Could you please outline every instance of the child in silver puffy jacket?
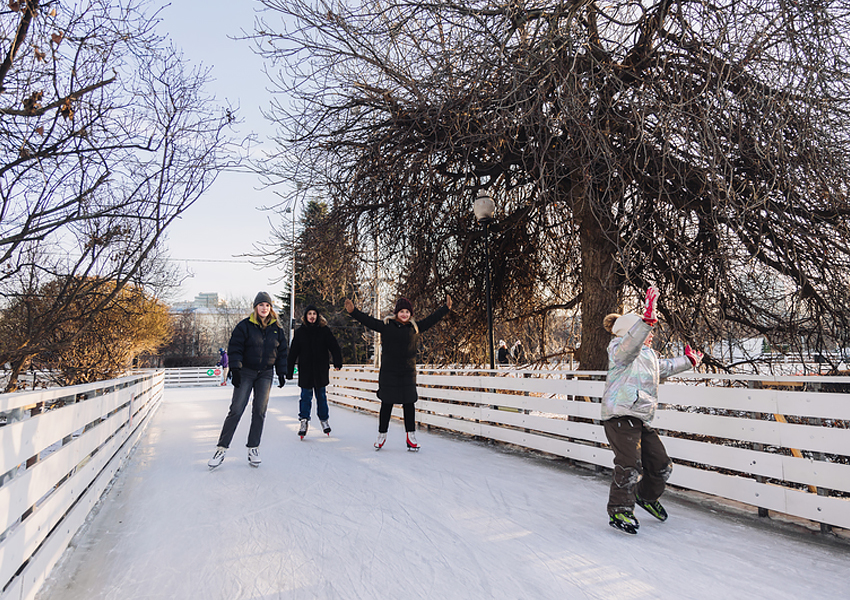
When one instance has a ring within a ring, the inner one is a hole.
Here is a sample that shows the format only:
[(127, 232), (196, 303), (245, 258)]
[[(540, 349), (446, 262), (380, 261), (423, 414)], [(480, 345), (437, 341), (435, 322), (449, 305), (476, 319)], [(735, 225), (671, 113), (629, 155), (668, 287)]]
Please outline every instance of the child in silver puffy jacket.
[(652, 347), (653, 329), (657, 322), (656, 303), (659, 292), (651, 286), (646, 292), (646, 308), (642, 317), (634, 314), (621, 315), (613, 313), (606, 316), (603, 323), (606, 330), (616, 336), (608, 345), (609, 367), (602, 402), (601, 415), (607, 438), (614, 453), (614, 469), (607, 507), (610, 525), (627, 533), (636, 534), (640, 524), (633, 511), (636, 503), (663, 522), (668, 515), (658, 500), (672, 471), (672, 464), (656, 431), (650, 427), (658, 402), (657, 392), (660, 380), (697, 366), (702, 361), (702, 353), (693, 350), (687, 344), (684, 356), (670, 359), (659, 359)]

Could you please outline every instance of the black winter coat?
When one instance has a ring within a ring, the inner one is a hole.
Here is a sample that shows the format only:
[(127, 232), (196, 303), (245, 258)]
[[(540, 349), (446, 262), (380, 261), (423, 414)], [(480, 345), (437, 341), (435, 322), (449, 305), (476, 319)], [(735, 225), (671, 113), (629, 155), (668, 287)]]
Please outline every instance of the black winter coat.
[(338, 369), (342, 368), (342, 357), (340, 347), (335, 337), (327, 325), (327, 321), (320, 315), (316, 322), (312, 324), (306, 321), (306, 317), (302, 319), (302, 325), (295, 331), (289, 353), (288, 358), (287, 379), (293, 379), (295, 365), (298, 364), (298, 387), (312, 389), (326, 387), (329, 383), (330, 360), (332, 355), (334, 367)]
[(229, 361), (231, 370), (245, 368), (261, 371), (274, 367), (279, 378), (285, 376), (287, 366), (288, 340), (287, 332), (281, 326), (279, 321), (274, 321), (263, 329), (252, 315), (238, 323), (232, 333), (228, 346)]
[(450, 310), (443, 306), (421, 321), (416, 322), (411, 319), (405, 325), (390, 316), (382, 321), (365, 314), (356, 309), (351, 313), (352, 317), (368, 328), (381, 333), (382, 362), (379, 374), (379, 383), (378, 396), (382, 402), (397, 404), (415, 403), (418, 399), (416, 388), (416, 357), (419, 344), (420, 334), (438, 323)]

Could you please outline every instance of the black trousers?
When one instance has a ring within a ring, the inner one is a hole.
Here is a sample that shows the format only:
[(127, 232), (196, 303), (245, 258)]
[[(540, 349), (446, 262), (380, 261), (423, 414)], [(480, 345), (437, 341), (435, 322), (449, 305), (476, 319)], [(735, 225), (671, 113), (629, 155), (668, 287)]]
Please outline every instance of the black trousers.
[[(387, 433), (394, 404), (391, 402), (382, 402), (379, 414), (379, 433)], [(414, 403), (402, 403), (405, 428), (406, 432), (415, 431), (415, 407)]]

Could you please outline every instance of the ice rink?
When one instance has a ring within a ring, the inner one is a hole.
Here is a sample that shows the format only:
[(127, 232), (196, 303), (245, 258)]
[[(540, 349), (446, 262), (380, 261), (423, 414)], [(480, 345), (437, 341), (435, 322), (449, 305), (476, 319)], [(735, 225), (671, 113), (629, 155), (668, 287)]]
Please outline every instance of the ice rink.
[(39, 600), (67, 600), (476, 599), (607, 599), (628, 600), (737, 599), (806, 600), (850, 598), (850, 547), (848, 543), (703, 505), (680, 493), (663, 497), (671, 519), (661, 524), (638, 508), (642, 528), (636, 537), (609, 528), (605, 511), (608, 476), (574, 468), (560, 461), (513, 452), (451, 434), (419, 430), (420, 453), (406, 452), (402, 423), (393, 420), (385, 449), (374, 451), (377, 417), (331, 406), (331, 436), (312, 428), (303, 442), (297, 437), (298, 388), (289, 383), (282, 390), (273, 387), (261, 450), (263, 466), (250, 468), (245, 447), (250, 410), (246, 411), (224, 464), (213, 472), (207, 467), (229, 404), (230, 388), (170, 389), (141, 442), (38, 596)]

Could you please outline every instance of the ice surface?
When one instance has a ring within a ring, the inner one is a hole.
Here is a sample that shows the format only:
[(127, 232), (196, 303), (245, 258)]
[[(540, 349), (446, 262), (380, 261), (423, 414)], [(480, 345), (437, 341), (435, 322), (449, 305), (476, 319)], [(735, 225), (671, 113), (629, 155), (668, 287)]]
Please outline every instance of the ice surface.
[(449, 434), (420, 430), (421, 453), (406, 452), (402, 423), (393, 420), (386, 445), (379, 453), (372, 449), (378, 418), (331, 406), (331, 437), (313, 427), (302, 442), (297, 435), (298, 387), (273, 388), (261, 449), (263, 464), (257, 469), (249, 467), (245, 445), (250, 409), (246, 410), (224, 464), (212, 472), (207, 466), (229, 403), (229, 388), (169, 389), (148, 430), (109, 493), (37, 597), (41, 600), (109, 600), (432, 599), (769, 599), (810, 600), (849, 597), (850, 556), (846, 545), (702, 507), (681, 496), (664, 496), (670, 519), (661, 524), (639, 510), (642, 528), (636, 537), (610, 529), (605, 514), (608, 477), (573, 469), (560, 462), (511, 452)]

